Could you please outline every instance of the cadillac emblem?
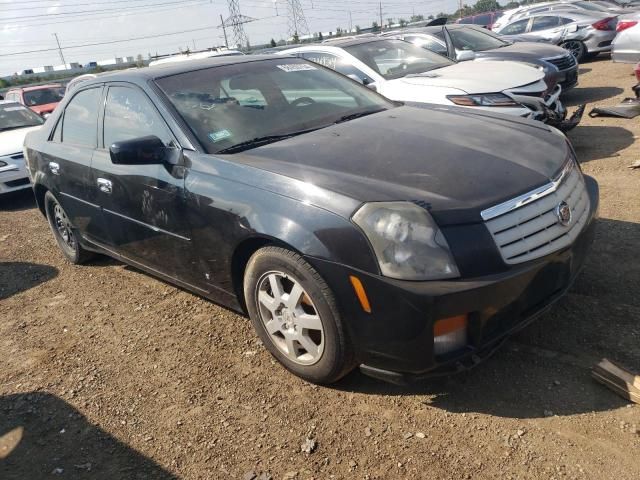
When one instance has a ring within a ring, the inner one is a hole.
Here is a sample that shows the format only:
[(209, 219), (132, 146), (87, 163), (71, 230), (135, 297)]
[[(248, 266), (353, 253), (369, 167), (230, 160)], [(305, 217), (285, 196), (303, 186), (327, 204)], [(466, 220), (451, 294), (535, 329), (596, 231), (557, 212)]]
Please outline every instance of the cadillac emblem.
[(572, 218), (572, 214), (570, 206), (564, 200), (557, 205), (555, 209), (555, 213), (558, 219), (558, 223), (564, 226), (568, 226), (571, 222)]

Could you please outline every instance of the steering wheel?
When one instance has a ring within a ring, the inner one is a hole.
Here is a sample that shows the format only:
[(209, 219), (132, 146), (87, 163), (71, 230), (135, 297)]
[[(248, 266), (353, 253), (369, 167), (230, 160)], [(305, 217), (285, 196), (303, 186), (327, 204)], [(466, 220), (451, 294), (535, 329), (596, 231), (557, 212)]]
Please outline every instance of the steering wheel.
[(300, 97), (291, 102), (292, 107), (293, 106), (298, 106), (301, 104), (312, 104), (316, 103), (316, 101), (310, 97), (304, 96), (305, 97)]

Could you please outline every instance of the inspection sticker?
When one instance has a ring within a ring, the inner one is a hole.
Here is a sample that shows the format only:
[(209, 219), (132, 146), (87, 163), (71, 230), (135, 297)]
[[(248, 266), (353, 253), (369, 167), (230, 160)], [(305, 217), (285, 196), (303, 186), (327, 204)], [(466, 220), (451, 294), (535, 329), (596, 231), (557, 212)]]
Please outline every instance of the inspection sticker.
[(298, 63), (300, 64), (291, 64), (277, 65), (277, 67), (286, 72), (308, 71), (309, 70), (316, 70), (318, 69), (314, 66), (309, 64), (302, 63)]
[(228, 138), (232, 136), (231, 132), (225, 129), (209, 133), (208, 136), (213, 143), (215, 143)]

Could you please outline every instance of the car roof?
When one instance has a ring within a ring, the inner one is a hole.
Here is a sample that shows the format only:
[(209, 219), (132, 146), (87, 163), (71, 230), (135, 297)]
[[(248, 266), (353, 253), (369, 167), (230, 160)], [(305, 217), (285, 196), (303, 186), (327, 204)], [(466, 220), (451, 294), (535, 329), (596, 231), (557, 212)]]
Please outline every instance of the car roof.
[(10, 89), (13, 90), (21, 90), (24, 92), (32, 91), (41, 89), (62, 87), (62, 85), (58, 83), (54, 83), (56, 84), (50, 84), (33, 86), (23, 87), (17, 87)]
[(250, 63), (260, 61), (265, 61), (276, 60), (283, 61), (283, 57), (274, 55), (243, 55), (241, 56), (222, 56), (179, 62), (174, 62), (156, 65), (152, 67), (137, 68), (129, 70), (116, 71), (108, 73), (104, 73), (93, 79), (89, 79), (82, 83), (83, 87), (89, 85), (100, 84), (106, 82), (143, 82), (184, 73), (201, 70), (214, 67)]

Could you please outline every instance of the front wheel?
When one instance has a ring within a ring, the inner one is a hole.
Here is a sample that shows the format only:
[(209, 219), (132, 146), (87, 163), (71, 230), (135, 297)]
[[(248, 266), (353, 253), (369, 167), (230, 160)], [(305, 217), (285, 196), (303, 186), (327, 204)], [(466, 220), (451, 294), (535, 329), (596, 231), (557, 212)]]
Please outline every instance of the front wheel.
[(286, 368), (298, 376), (313, 383), (333, 383), (348, 373), (354, 367), (353, 352), (342, 324), (333, 293), (317, 272), (299, 255), (292, 251), (277, 247), (266, 247), (257, 251), (248, 262), (244, 278), (244, 292), (247, 308), (256, 332), (270, 353)]
[(65, 211), (51, 192), (47, 192), (44, 198), (46, 215), (51, 229), (58, 245), (65, 258), (70, 262), (76, 264), (80, 264), (91, 258), (93, 254), (85, 249), (79, 244), (74, 230)]
[(587, 52), (586, 48), (583, 42), (576, 40), (569, 40), (561, 44), (561, 48), (562, 47), (570, 52), (574, 57), (578, 63), (582, 62), (586, 58)]

